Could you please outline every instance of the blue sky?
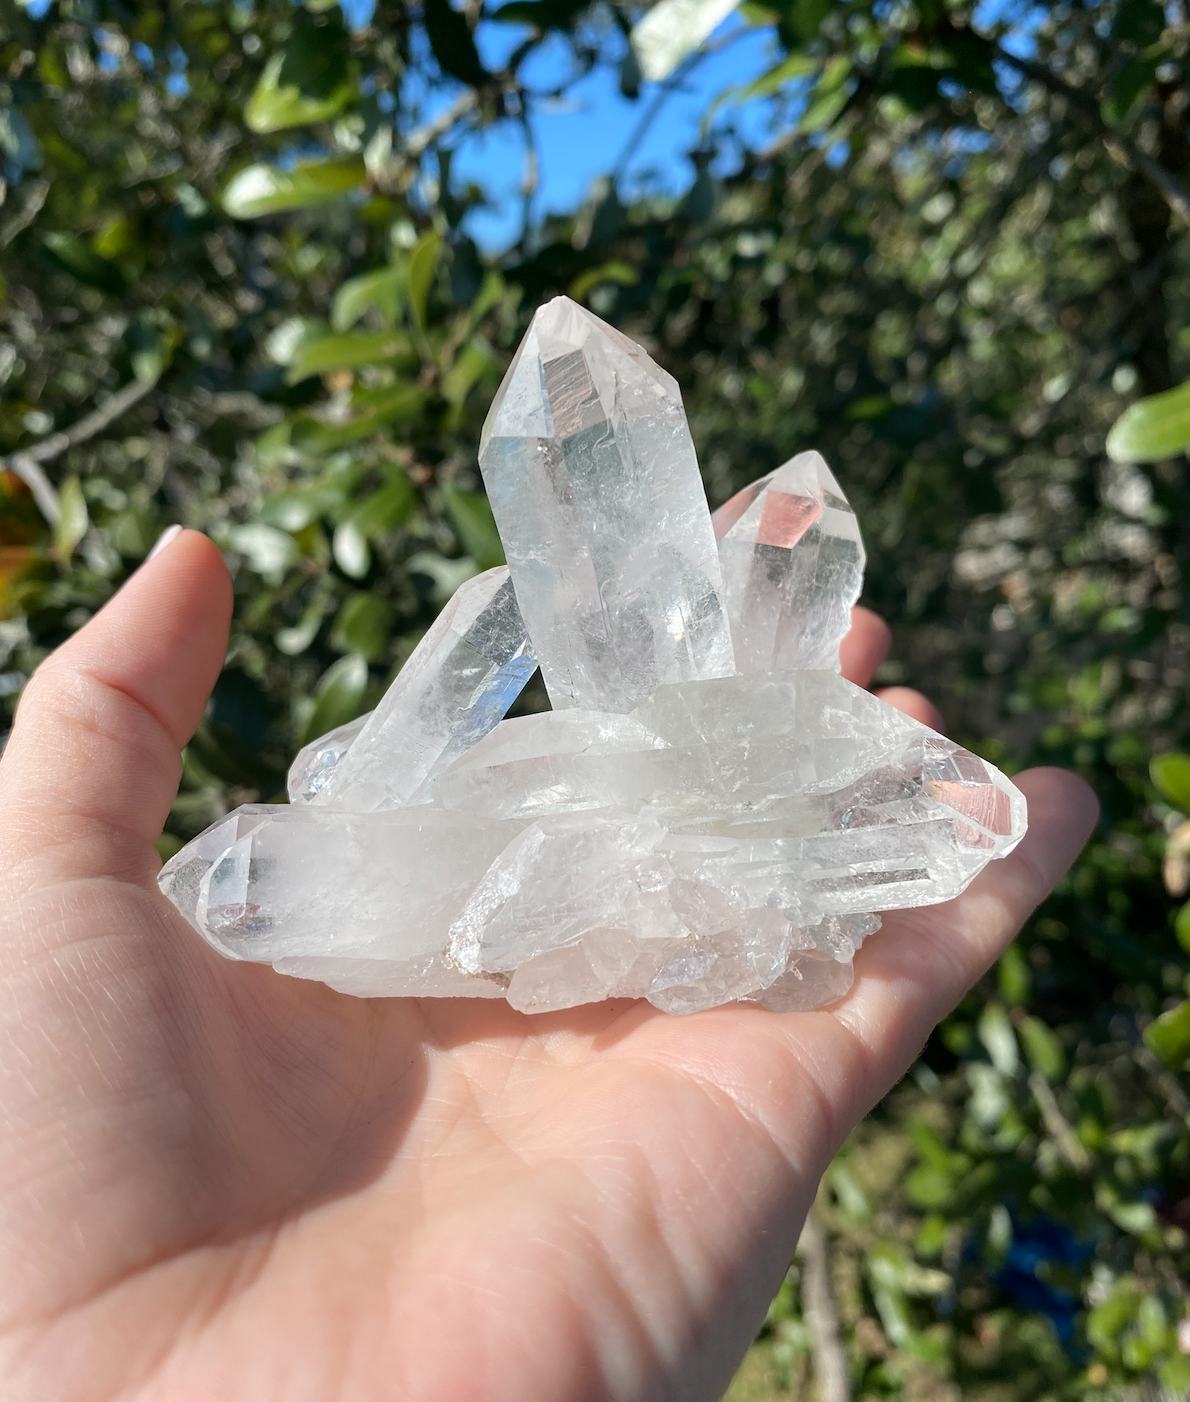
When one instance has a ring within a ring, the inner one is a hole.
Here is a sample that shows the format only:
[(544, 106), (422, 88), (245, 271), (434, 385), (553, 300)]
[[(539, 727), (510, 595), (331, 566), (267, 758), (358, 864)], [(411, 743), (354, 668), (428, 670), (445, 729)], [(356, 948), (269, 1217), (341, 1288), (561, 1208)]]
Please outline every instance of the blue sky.
[[(644, 84), (636, 101), (622, 97), (614, 66), (597, 68), (569, 90), (565, 101), (540, 110), (533, 121), (539, 168), (534, 215), (572, 210), (587, 196), (596, 180), (614, 170), (633, 133), (658, 94), (658, 84)], [(680, 85), (669, 92), (622, 175), (622, 192), (645, 186), (680, 195), (695, 178), (689, 154), (700, 142), (700, 122), (716, 97), (725, 90), (744, 86), (778, 61), (771, 30), (751, 28), (733, 16), (719, 28), (709, 47), (713, 50), (697, 64)], [(453, 177), (458, 182), (474, 181), (489, 193), (494, 206), (470, 215), (467, 228), (483, 247), (494, 250), (507, 246), (519, 235), (521, 224), (521, 188), (525, 170), (525, 140), (518, 124), (509, 122), (461, 141), (455, 156)], [(546, 88), (565, 72), (566, 50), (560, 38), (542, 49), (522, 71), (529, 86)], [(737, 123), (752, 141), (762, 141), (769, 103), (726, 104), (717, 111), (716, 124)], [(480, 47), (488, 63), (499, 62), (497, 47), (508, 48), (508, 32), (503, 26), (482, 25)]]

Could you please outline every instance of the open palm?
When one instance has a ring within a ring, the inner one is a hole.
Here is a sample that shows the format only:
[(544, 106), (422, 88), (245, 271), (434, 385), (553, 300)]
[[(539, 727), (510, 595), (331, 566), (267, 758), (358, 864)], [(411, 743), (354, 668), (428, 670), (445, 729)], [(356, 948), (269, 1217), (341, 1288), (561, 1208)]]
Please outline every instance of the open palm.
[[(9, 1402), (207, 1401), (578, 1402), (716, 1398), (727, 1384), (787, 1263), (822, 1170), (849, 1129), (907, 1068), (932, 1027), (992, 961), (1073, 858), (1094, 820), (1095, 801), (1079, 781), (1059, 771), (1033, 771), (1017, 780), (1029, 797), (1031, 832), (1010, 859), (993, 864), (957, 902), (892, 916), (859, 955), (855, 990), (829, 1011), (781, 1016), (737, 1005), (680, 1020), (625, 1000), (534, 1018), (486, 1000), (357, 1000), (258, 966), (225, 962), (203, 945), (157, 890), (155, 842), (177, 787), (180, 756), (223, 661), (232, 591), (219, 553), (205, 537), (187, 531), (137, 573), (109, 606), (46, 662), (29, 684), (0, 771), (5, 832), (0, 917), (0, 1394)], [(867, 684), (884, 647), (881, 624), (865, 615), (847, 643), (847, 672)], [(921, 715), (928, 703), (908, 692), (887, 698)]]

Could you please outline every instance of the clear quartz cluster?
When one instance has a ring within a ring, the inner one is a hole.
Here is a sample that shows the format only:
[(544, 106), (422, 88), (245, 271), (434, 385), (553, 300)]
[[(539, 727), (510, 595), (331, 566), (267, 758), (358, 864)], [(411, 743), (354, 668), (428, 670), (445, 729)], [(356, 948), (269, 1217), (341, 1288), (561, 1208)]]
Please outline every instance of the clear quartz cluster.
[[(989, 860), (1007, 854), (1025, 832), (1025, 799), (995, 768), (838, 676), (839, 648), (862, 584), (864, 555), (855, 517), (822, 457), (804, 452), (709, 514), (677, 385), (642, 349), (572, 302), (559, 297), (539, 310), (496, 397), (483, 432), (479, 461), (509, 563), (461, 586), (374, 711), (301, 750), (289, 774), (290, 805), (247, 805), (205, 831), (162, 868), (161, 889), (218, 951), (352, 994), (503, 997), (523, 1012), (559, 1009), (611, 997), (646, 998), (660, 1009), (683, 1014), (742, 999), (782, 1012), (823, 1006), (851, 987), (853, 954), (885, 911), (940, 902), (959, 894)], [(539, 664), (553, 710), (510, 720), (502, 718)]]

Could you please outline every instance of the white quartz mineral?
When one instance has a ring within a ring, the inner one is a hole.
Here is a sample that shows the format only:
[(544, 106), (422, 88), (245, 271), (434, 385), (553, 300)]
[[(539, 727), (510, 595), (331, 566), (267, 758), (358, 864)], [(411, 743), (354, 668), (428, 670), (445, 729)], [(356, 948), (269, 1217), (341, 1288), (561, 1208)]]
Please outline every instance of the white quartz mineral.
[[(993, 767), (838, 676), (839, 647), (862, 582), (864, 555), (854, 515), (822, 457), (804, 452), (709, 515), (677, 386), (640, 348), (565, 297), (540, 308), (497, 395), (483, 433), (480, 462), (509, 563), (462, 586), (373, 712), (307, 745), (289, 772), (290, 806), (247, 805), (207, 830), (162, 868), (161, 889), (219, 952), (358, 995), (501, 996), (524, 1012), (559, 1009), (611, 997), (643, 998), (674, 1014), (748, 1000), (782, 1012), (831, 1003), (851, 987), (853, 954), (885, 911), (942, 902), (960, 893), (989, 860), (1009, 853), (1026, 830), (1024, 797)], [(539, 662), (554, 710), (516, 719), (501, 719)]]

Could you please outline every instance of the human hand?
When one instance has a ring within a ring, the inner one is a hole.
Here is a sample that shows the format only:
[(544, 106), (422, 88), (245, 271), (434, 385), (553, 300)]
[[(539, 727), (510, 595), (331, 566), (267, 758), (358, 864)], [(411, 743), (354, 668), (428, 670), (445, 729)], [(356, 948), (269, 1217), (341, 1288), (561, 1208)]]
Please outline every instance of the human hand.
[[(625, 1000), (532, 1017), (490, 1000), (359, 1000), (212, 953), (157, 891), (155, 842), (177, 788), (180, 756), (225, 657), (231, 587), (217, 548), (187, 531), (138, 571), (108, 606), (46, 661), (28, 684), (0, 770), (6, 840), (0, 872), (0, 1394), (9, 1402), (393, 1402), (572, 1402), (716, 1399), (728, 1383), (788, 1262), (820, 1176), (848, 1131), (910, 1065), (931, 1029), (993, 961), (1076, 855), (1094, 823), (1095, 800), (1080, 779), (1052, 769), (1017, 776), (1029, 800), (1030, 832), (1009, 858), (991, 864), (959, 900), (890, 916), (858, 956), (856, 987), (830, 1010), (782, 1015), (737, 1005), (678, 1019)], [(866, 686), (887, 649), (887, 629), (860, 609), (843, 654), (846, 674)], [(930, 724), (937, 720), (925, 698), (899, 690), (885, 699)]]

